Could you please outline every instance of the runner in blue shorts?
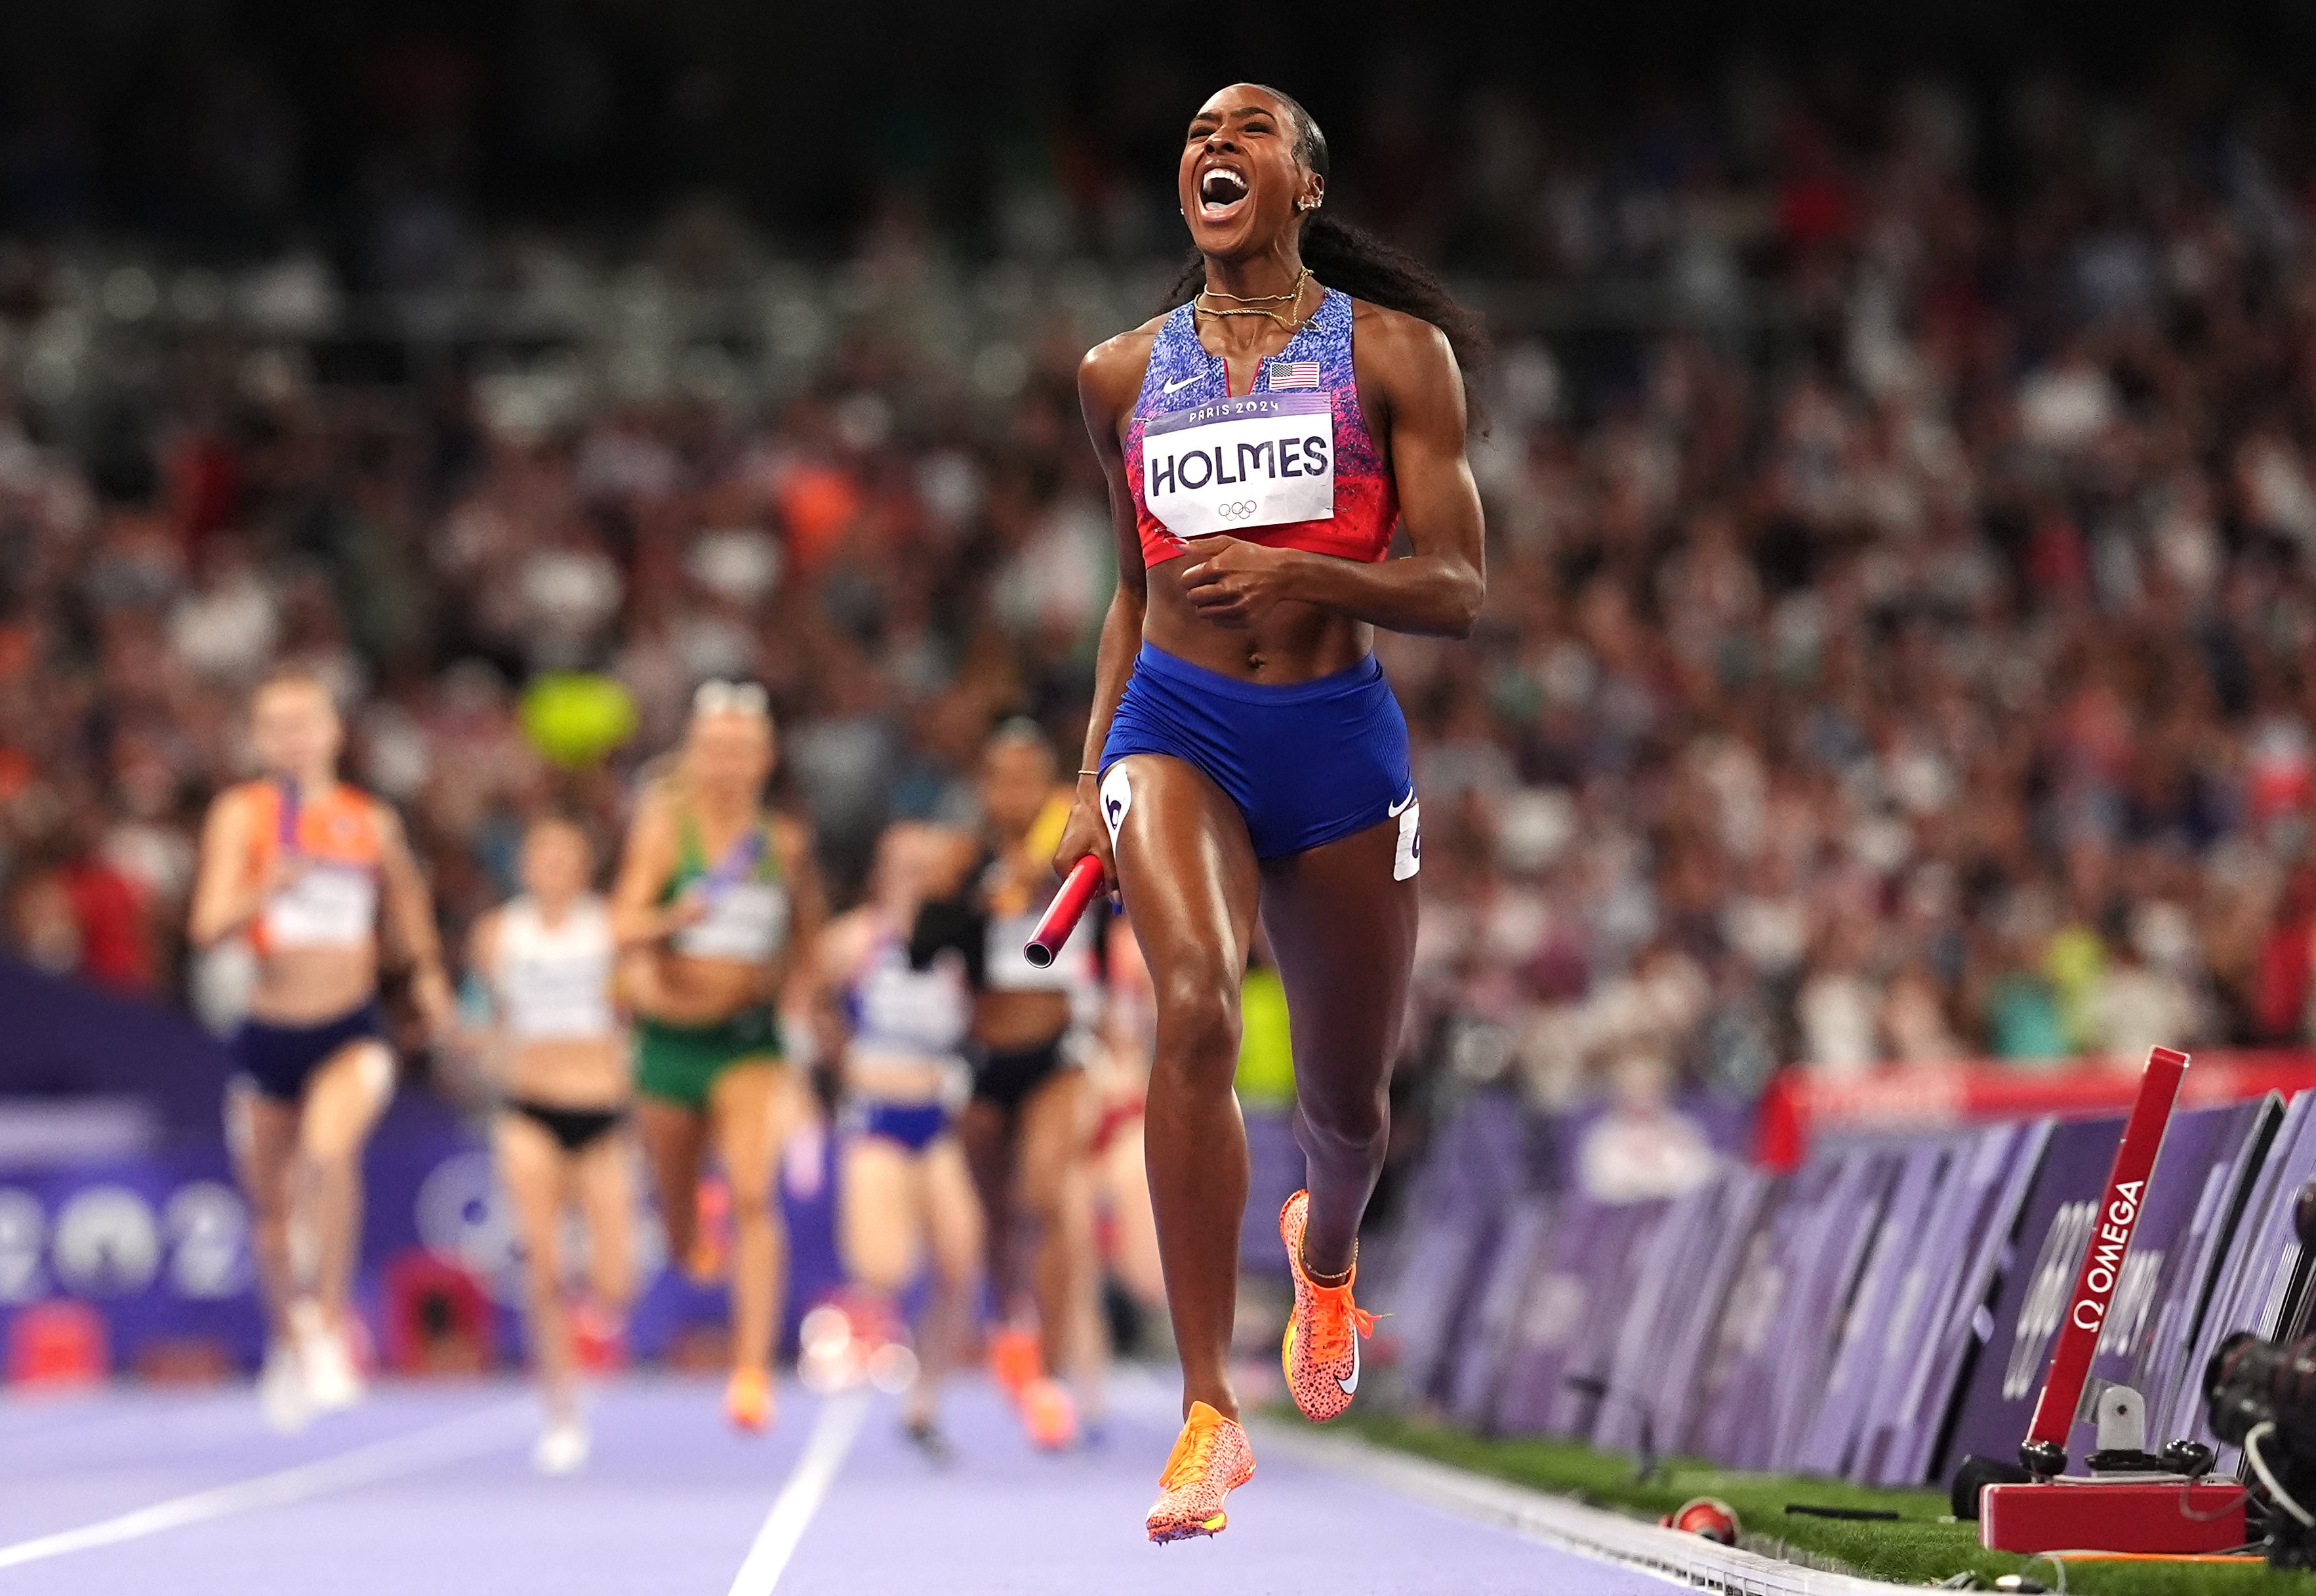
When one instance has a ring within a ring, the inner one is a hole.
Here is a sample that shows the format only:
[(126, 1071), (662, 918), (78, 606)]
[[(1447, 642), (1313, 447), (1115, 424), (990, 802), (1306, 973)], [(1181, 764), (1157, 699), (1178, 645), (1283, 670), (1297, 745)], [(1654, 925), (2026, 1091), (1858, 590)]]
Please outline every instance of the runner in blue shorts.
[[(1092, 350), (1080, 369), (1082, 407), (1108, 477), (1121, 575), (1101, 639), (1097, 689), (1073, 809), (1056, 863), (1100, 856), (1148, 959), (1159, 1009), (1145, 1128), (1147, 1164), (1184, 1386), (1185, 1424), (1145, 1526), (1154, 1542), (1213, 1533), (1225, 1526), (1224, 1498), (1254, 1469), (1227, 1372), (1248, 1155), (1233, 1087), (1240, 986), (1259, 911), (1288, 993), (1307, 1182), (1280, 1215), (1296, 1298), (1281, 1355), (1296, 1403), (1314, 1420), (1339, 1414), (1356, 1391), (1366, 1316), (1352, 1301), (1358, 1227), (1385, 1156), (1388, 1074), (1403, 1020), (1415, 939), (1421, 832), (1403, 719), (1371, 650), (1374, 629), (1460, 638), (1474, 626), (1483, 595), (1482, 512), (1466, 459), (1463, 366), (1477, 348), (1477, 326), (1421, 265), (1325, 216), (1327, 145), (1306, 111), (1281, 92), (1241, 83), (1213, 95), (1190, 120), (1178, 170), (1179, 197), (1197, 249), (1167, 314)], [(1411, 552), (1388, 557), (1400, 531)]]

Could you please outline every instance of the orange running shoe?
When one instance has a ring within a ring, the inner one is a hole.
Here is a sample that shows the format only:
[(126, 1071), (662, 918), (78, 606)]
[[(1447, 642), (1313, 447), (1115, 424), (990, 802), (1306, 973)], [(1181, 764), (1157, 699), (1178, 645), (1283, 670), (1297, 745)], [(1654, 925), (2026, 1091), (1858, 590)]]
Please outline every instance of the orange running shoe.
[(1020, 1404), (1027, 1389), (1044, 1376), (1038, 1337), (1034, 1332), (1016, 1325), (1001, 1328), (989, 1341), (989, 1362), (992, 1375), (1011, 1400)]
[(735, 1368), (726, 1388), (725, 1405), (727, 1417), (735, 1428), (746, 1433), (761, 1433), (771, 1425), (773, 1414), (773, 1390), (769, 1372), (756, 1368)]
[(1219, 1533), (1228, 1523), (1223, 1506), (1229, 1492), (1244, 1484), (1255, 1472), (1255, 1459), (1243, 1427), (1204, 1402), (1194, 1402), (1161, 1477), (1161, 1494), (1145, 1519), (1148, 1538), (1154, 1544)]
[(1039, 1377), (1024, 1386), (1020, 1396), (1020, 1409), (1031, 1442), (1043, 1450), (1053, 1451), (1065, 1450), (1077, 1440), (1078, 1428), (1074, 1403), (1065, 1387), (1053, 1378)]
[(1358, 1385), (1360, 1369), (1359, 1340), (1373, 1333), (1375, 1317), (1356, 1306), (1352, 1289), (1356, 1278), (1356, 1254), (1350, 1278), (1339, 1287), (1315, 1284), (1305, 1271), (1302, 1252), (1309, 1204), (1308, 1191), (1297, 1191), (1283, 1207), (1279, 1222), (1294, 1283), (1295, 1306), (1282, 1342), (1282, 1362), (1288, 1386), (1299, 1409), (1308, 1418), (1321, 1423), (1338, 1416), (1349, 1407)]

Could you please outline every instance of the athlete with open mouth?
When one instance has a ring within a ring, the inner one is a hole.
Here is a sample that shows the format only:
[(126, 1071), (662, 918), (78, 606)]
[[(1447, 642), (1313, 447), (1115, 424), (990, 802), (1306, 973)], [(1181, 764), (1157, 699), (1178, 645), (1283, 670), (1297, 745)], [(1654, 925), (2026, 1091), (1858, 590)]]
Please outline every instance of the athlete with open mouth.
[[(1354, 1303), (1357, 1233), (1387, 1145), (1387, 1081), (1403, 1017), (1416, 932), (1420, 829), (1404, 719), (1371, 651), (1374, 629), (1461, 638), (1473, 628), (1484, 594), (1482, 511), (1466, 459), (1464, 369), (1480, 347), (1476, 323), (1420, 263), (1322, 214), (1329, 168), (1325, 139), (1303, 107), (1278, 90), (1240, 83), (1212, 96), (1190, 121), (1178, 172), (1180, 205), (1197, 249), (1166, 315), (1094, 348), (1081, 366), (1082, 408), (1108, 477), (1121, 576), (1102, 633), (1097, 689), (1073, 807), (1056, 864), (1100, 856), (1149, 959), (1158, 1011), (1145, 1141), (1163, 1269), (1183, 1373), (1185, 1422), (1145, 1526), (1157, 1543), (1223, 1529), (1225, 1496), (1254, 1472), (1227, 1368), (1249, 1157), (1232, 1083), (1238, 1049), (1240, 987), (1259, 910), (1289, 997), (1307, 1183), (1280, 1215), (1296, 1299), (1281, 1354), (1296, 1404), (1314, 1421), (1341, 1413), (1356, 1392), (1367, 1317)], [(1410, 552), (1387, 557), (1403, 526)]]

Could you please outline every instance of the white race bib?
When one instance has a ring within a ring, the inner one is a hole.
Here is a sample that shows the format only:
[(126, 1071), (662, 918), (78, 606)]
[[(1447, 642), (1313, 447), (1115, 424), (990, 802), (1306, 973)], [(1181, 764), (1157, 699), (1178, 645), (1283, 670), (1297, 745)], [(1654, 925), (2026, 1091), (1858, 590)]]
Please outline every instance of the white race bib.
[(1143, 438), (1143, 491), (1145, 506), (1176, 536), (1184, 539), (1237, 531), (1251, 527), (1331, 519), (1333, 514), (1334, 440), (1331, 395), (1315, 391), (1259, 392), (1149, 419)]
[(268, 944), (274, 948), (361, 947), (375, 934), (378, 899), (377, 878), (371, 869), (312, 863), (286, 888), (273, 896), (264, 911), (264, 930)]
[(788, 907), (787, 892), (776, 882), (740, 881), (708, 894), (704, 918), (680, 931), (673, 940), (673, 948), (684, 956), (753, 963), (770, 958), (780, 947), (788, 929)]
[(528, 956), (508, 959), (500, 980), (507, 1031), (527, 1040), (592, 1039), (610, 1036), (618, 1026), (610, 1001), (610, 958), (604, 955)]

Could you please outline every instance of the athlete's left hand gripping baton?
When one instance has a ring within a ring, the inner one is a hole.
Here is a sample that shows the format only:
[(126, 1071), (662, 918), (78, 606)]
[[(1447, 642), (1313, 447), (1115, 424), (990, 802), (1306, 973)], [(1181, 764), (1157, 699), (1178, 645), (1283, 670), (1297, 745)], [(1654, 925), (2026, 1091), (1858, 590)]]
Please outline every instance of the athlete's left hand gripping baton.
[(1105, 874), (1099, 856), (1089, 854), (1077, 860), (1024, 947), (1024, 956), (1032, 967), (1041, 969), (1050, 967), (1087, 907), (1100, 890)]

